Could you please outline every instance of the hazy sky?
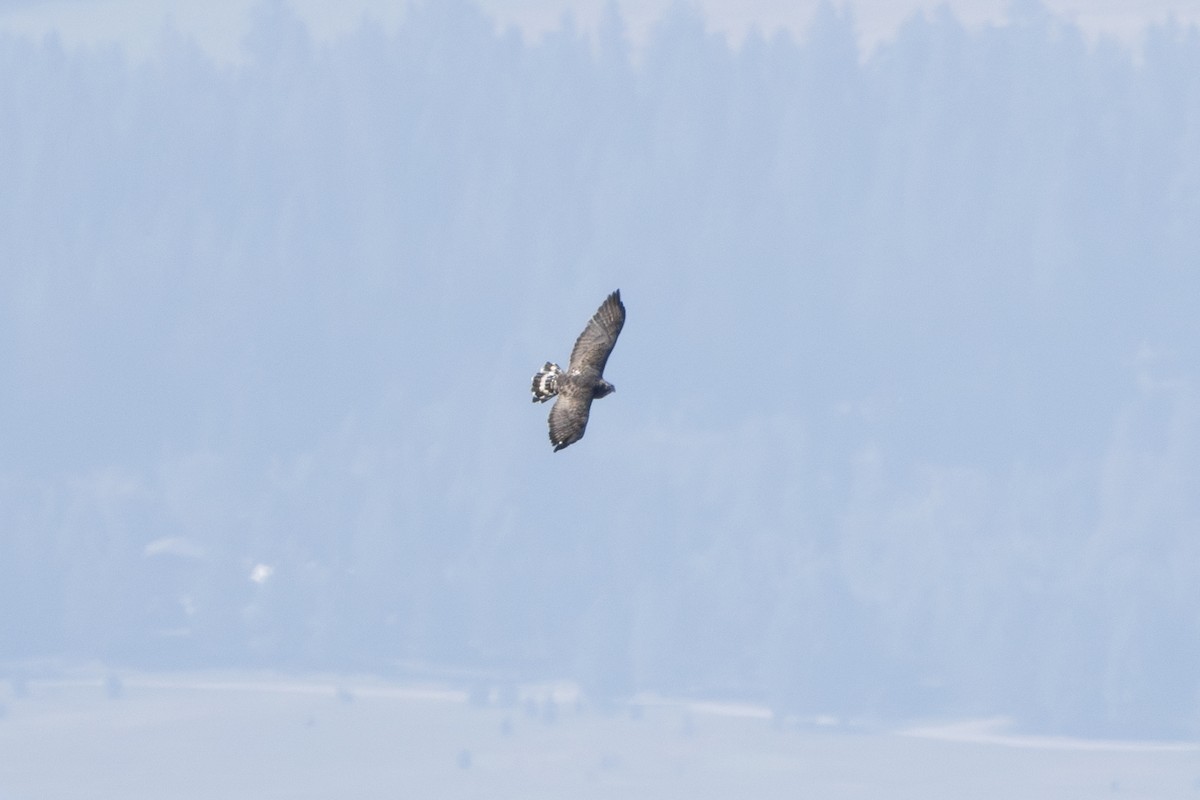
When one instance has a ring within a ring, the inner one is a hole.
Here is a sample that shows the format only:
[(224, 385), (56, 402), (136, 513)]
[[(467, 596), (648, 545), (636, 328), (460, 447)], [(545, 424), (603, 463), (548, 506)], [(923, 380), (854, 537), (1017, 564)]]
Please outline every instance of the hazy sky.
[[(118, 40), (136, 57), (152, 54), (166, 21), (197, 39), (209, 52), (225, 60), (237, 59), (251, 10), (260, 0), (0, 0), (0, 30), (39, 36), (54, 29), (67, 43)], [(1079, 24), (1087, 33), (1135, 41), (1146, 23), (1174, 17), (1182, 21), (1200, 22), (1200, 0), (1044, 0), (1044, 6)], [(959, 19), (973, 26), (1004, 20), (1010, 7), (1035, 0), (855, 0), (852, 4), (865, 48), (891, 36), (898, 24), (919, 9), (951, 8)], [(752, 25), (769, 32), (782, 27), (801, 34), (820, 0), (692, 0), (703, 11), (710, 25), (737, 39)], [(581, 26), (589, 26), (608, 0), (477, 0), (503, 26), (516, 25), (531, 37), (558, 26), (564, 14), (569, 12)], [(365, 15), (393, 24), (402, 17), (407, 0), (348, 0), (335, 4), (314, 0), (290, 0), (318, 38), (335, 38), (354, 26)], [(618, 0), (633, 40), (639, 40), (656, 18), (678, 0)]]

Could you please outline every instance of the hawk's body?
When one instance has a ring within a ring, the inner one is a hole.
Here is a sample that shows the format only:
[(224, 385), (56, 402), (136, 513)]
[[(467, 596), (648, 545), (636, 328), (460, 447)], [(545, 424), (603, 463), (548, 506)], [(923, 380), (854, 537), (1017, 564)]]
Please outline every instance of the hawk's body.
[(571, 354), (567, 370), (563, 371), (557, 364), (549, 362), (532, 378), (533, 402), (542, 402), (558, 396), (549, 416), (549, 436), (556, 452), (581, 439), (586, 429), (592, 401), (614, 392), (616, 388), (603, 378), (603, 369), (625, 322), (625, 310), (618, 290), (612, 293), (602, 304), (578, 338)]

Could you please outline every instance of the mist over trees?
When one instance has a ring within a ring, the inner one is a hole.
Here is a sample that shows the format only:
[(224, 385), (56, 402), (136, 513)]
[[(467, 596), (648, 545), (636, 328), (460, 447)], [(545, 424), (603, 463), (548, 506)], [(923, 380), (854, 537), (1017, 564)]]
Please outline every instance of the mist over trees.
[[(1200, 313), (1200, 33), (1174, 24), (1150, 28), (1139, 52), (1095, 41), (1035, 4), (1017, 4), (1008, 25), (968, 30), (946, 12), (912, 18), (892, 41), (861, 57), (851, 15), (825, 5), (803, 38), (754, 34), (734, 48), (684, 6), (665, 16), (643, 48), (632, 49), (611, 6), (594, 37), (570, 24), (531, 43), (462, 1), (417, 6), (394, 32), (368, 20), (344, 39), (321, 45), (284, 3), (259, 7), (241, 65), (215, 64), (186, 37), (164, 32), (161, 57), (138, 64), (114, 48), (66, 49), (57, 41), (0, 36), (0, 362), (0, 661), (66, 657), (152, 667), (235, 665), (384, 671), (411, 662), (477, 670), (511, 680), (567, 676), (600, 701), (644, 691), (753, 698), (786, 715), (1009, 714), (1031, 729), (1123, 736), (1196, 736), (1200, 719)], [(561, 360), (600, 299), (621, 287), (630, 318), (607, 372), (619, 392), (595, 406), (587, 439), (552, 456), (542, 406), (530, 408), (528, 378), (545, 359)]]

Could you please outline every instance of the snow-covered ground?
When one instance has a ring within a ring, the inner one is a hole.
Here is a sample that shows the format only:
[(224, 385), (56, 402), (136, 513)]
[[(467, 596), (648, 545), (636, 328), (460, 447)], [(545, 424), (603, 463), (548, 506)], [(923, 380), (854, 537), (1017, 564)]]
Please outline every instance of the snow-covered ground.
[(1017, 736), (995, 720), (865, 733), (837, 727), (781, 725), (749, 706), (683, 702), (647, 697), (621, 710), (592, 709), (565, 685), (523, 686), (505, 701), (445, 686), (392, 683), (371, 678), (278, 676), (250, 673), (197, 673), (193, 674), (85, 675), (67, 679), (25, 681), (0, 689), (0, 797), (4, 800), (186, 798), (627, 798), (965, 798), (1193, 798), (1200, 792), (1200, 748), (1194, 743), (1118, 743)]

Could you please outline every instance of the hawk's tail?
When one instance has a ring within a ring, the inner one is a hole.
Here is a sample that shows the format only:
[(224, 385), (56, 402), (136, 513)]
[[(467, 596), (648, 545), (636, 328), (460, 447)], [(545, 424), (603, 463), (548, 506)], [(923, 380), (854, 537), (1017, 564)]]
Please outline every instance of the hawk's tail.
[(533, 376), (531, 390), (533, 395), (532, 402), (544, 402), (554, 397), (558, 392), (558, 377), (561, 371), (558, 365), (547, 361), (542, 369)]

